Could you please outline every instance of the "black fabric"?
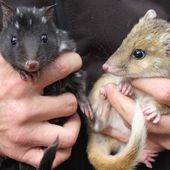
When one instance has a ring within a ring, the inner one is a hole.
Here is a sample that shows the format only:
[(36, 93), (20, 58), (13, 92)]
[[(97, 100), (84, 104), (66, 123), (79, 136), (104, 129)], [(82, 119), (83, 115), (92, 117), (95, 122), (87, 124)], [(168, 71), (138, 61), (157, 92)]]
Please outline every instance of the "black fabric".
[[(101, 67), (105, 60), (115, 51), (132, 27), (145, 12), (149, 9), (155, 9), (160, 17), (165, 19), (170, 20), (170, 5), (169, 0), (63, 0), (64, 7), (69, 28), (78, 46), (78, 51), (82, 56), (84, 65), (82, 66), (88, 71), (88, 84), (89, 90), (97, 78), (101, 73)], [(69, 160), (68, 160), (56, 169), (61, 170), (90, 170), (94, 169), (89, 165), (87, 158), (86, 151), (87, 138), (86, 129), (86, 125), (84, 121), (82, 122), (81, 130), (76, 144), (73, 148), (72, 154)], [(169, 151), (165, 151), (160, 153), (154, 164), (153, 170), (168, 170), (170, 169), (169, 165), (170, 153)], [(47, 1), (43, 0), (7, 0), (12, 4), (18, 5), (37, 6), (47, 5), (54, 4), (52, 0)], [(15, 170), (17, 166), (16, 162), (9, 162), (4, 162), (2, 170), (10, 169), (12, 164)], [(136, 169), (141, 170), (145, 170), (149, 169), (144, 166), (145, 165), (141, 165)], [(8, 166), (8, 168), (4, 168)]]

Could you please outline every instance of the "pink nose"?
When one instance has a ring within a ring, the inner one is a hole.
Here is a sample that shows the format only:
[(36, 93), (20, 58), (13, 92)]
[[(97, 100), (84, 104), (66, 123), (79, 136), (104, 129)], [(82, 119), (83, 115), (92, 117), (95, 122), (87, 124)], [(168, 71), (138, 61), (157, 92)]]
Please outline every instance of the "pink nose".
[(102, 67), (105, 72), (109, 72), (110, 65), (109, 67), (109, 65), (105, 63), (105, 65), (104, 63)]
[(38, 61), (34, 60), (29, 60), (25, 62), (25, 66), (28, 71), (37, 71), (39, 69), (39, 65), (40, 65)]

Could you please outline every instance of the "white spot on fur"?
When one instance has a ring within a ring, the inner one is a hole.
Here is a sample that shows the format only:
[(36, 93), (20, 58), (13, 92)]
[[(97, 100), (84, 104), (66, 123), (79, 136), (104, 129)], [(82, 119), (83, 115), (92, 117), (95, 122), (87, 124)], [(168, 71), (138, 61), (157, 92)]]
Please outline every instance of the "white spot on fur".
[(20, 17), (21, 19), (23, 17), (23, 13), (21, 11), (19, 15)]
[(165, 40), (166, 34), (162, 34), (159, 38), (159, 40), (160, 42), (164, 42)]
[(63, 42), (62, 42), (59, 48), (59, 52), (61, 52), (67, 48), (67, 44)]
[(40, 8), (39, 10), (41, 13), (44, 9), (45, 8)]
[(169, 32), (170, 32), (170, 28), (167, 28), (166, 31)]
[(157, 63), (161, 63), (161, 61), (160, 57), (155, 57), (155, 62)]
[(41, 19), (42, 23), (46, 24), (47, 20), (45, 16), (44, 15)]
[(155, 47), (151, 47), (152, 48), (148, 48), (150, 49), (148, 50), (152, 52), (156, 50)]
[(16, 7), (17, 14), (20, 14), (20, 10), (17, 8)]
[(15, 26), (18, 30), (20, 28), (19, 24), (16, 20), (15, 25)]
[(59, 29), (56, 29), (56, 34), (60, 33), (59, 32)]
[(150, 34), (144, 38), (147, 40), (151, 40), (153, 38), (153, 34)]
[(32, 19), (29, 19), (29, 24), (32, 25)]
[(170, 43), (170, 38), (167, 38), (166, 41), (169, 45)]
[(76, 77), (80, 78), (81, 77), (83, 77), (81, 76), (83, 75), (78, 72), (75, 73)]
[(142, 64), (143, 68), (148, 68), (150, 64), (148, 61), (144, 61), (144, 59)]
[(34, 5), (33, 10), (33, 14), (37, 13), (36, 12), (36, 7)]

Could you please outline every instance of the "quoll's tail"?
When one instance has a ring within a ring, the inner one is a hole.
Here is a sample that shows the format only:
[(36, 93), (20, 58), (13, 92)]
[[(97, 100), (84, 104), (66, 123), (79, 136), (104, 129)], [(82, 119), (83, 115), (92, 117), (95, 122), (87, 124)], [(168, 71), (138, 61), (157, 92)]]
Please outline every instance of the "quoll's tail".
[(131, 134), (129, 140), (129, 141), (125, 147), (118, 153), (113, 156), (114, 155), (109, 155), (107, 146), (100, 146), (104, 144), (102, 144), (98, 141), (96, 141), (95, 133), (92, 133), (89, 140), (90, 140), (87, 150), (90, 162), (92, 163), (96, 170), (131, 170), (136, 166), (139, 161), (139, 157), (144, 146), (146, 138), (146, 131), (145, 120), (141, 109), (140, 108), (139, 104), (137, 103), (136, 111), (132, 124)]
[(59, 143), (58, 137), (53, 144), (47, 148), (41, 161), (38, 169), (36, 170), (52, 170), (52, 164), (55, 158), (56, 153), (58, 146), (58, 141)]

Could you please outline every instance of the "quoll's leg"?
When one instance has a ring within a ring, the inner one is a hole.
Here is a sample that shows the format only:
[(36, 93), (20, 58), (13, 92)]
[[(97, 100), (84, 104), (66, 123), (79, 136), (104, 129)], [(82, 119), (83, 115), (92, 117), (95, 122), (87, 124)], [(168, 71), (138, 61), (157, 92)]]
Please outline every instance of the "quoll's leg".
[(63, 78), (62, 84), (63, 82), (62, 92), (72, 92), (77, 98), (79, 106), (82, 112), (90, 119), (94, 118), (93, 117), (93, 113), (89, 102), (87, 97), (86, 86), (86, 78), (87, 76), (85, 71), (81, 70), (79, 71), (74, 73), (70, 75), (64, 79)]
[(160, 151), (161, 152), (163, 149), (158, 143), (154, 142), (154, 141), (151, 136), (148, 136), (147, 143), (146, 141), (145, 147), (142, 152), (140, 158), (140, 162), (145, 164), (148, 168), (152, 168), (152, 163), (156, 161), (155, 159), (158, 155)]
[(109, 100), (108, 102), (104, 89), (103, 91), (103, 87), (100, 92), (99, 98), (98, 100), (98, 104), (96, 108), (98, 109), (95, 110), (94, 117), (94, 129), (98, 131), (102, 130), (102, 129), (106, 128), (109, 116), (110, 106)]

